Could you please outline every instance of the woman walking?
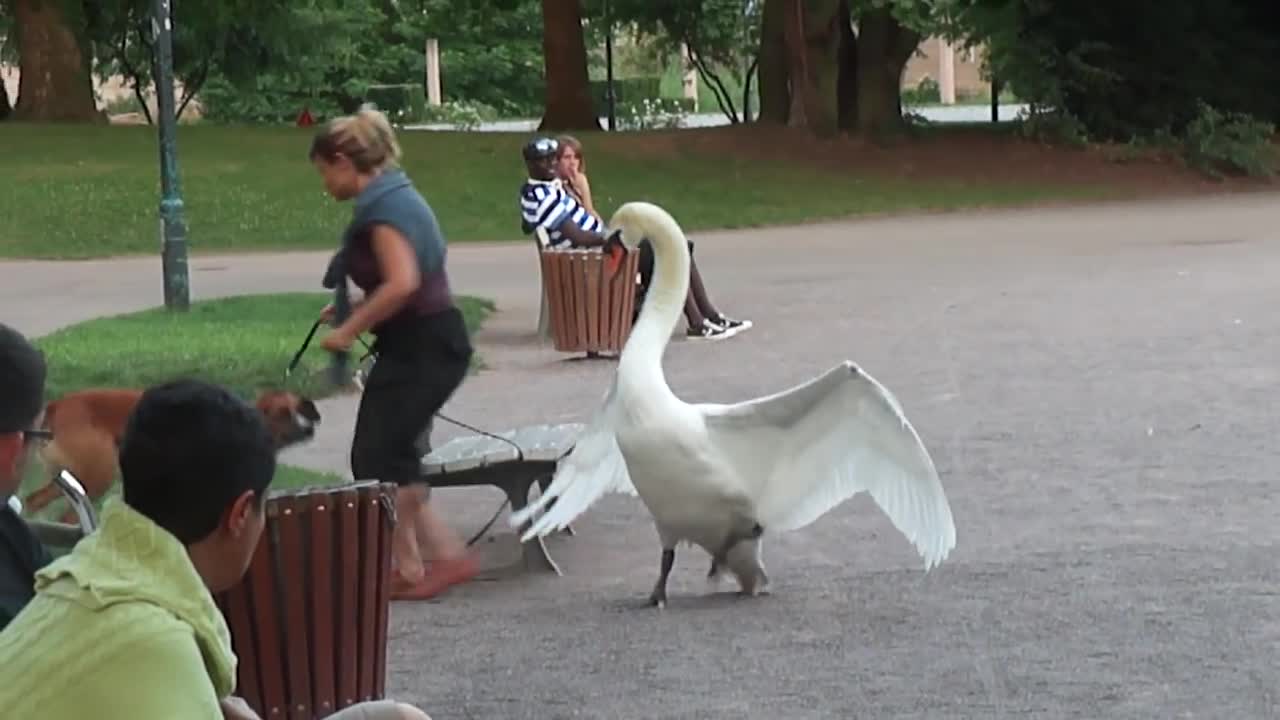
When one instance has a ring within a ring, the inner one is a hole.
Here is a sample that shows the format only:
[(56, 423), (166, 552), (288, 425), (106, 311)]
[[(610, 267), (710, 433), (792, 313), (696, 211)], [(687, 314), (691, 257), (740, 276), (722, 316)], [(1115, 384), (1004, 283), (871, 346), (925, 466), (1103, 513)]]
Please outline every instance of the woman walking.
[[(422, 475), (416, 440), (466, 377), (473, 349), (461, 314), (454, 304), (445, 267), (445, 241), (434, 213), (398, 164), (400, 149), (391, 126), (381, 112), (366, 106), (353, 115), (335, 118), (318, 130), (308, 154), (330, 195), (338, 201), (354, 200), (354, 215), (326, 276), (326, 285), (335, 282), (339, 293), (345, 292), (347, 276), (365, 295), (320, 343), (331, 352), (348, 351), (356, 337), (367, 330), (375, 335), (376, 360), (365, 382), (355, 426), (350, 460), (354, 479), (394, 482), (397, 486), (397, 521), (393, 541), (394, 569), (390, 596), (395, 600), (426, 599), (477, 574), (477, 562), (460, 538), (444, 523), (429, 504), (429, 486)], [(322, 311), (323, 318), (333, 321), (332, 304)], [(424, 564), (421, 543), (429, 560)]]

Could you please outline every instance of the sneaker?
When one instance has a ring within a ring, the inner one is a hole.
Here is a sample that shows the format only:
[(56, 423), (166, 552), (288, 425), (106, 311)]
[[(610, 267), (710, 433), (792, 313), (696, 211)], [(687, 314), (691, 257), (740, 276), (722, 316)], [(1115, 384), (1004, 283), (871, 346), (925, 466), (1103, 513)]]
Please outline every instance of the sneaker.
[(727, 329), (704, 319), (703, 324), (701, 328), (688, 328), (687, 333), (688, 339), (697, 340), (715, 340), (724, 339), (732, 336), (737, 333), (740, 329)]
[(741, 331), (749, 329), (754, 326), (750, 320), (739, 320), (727, 317), (722, 314), (717, 317), (707, 319), (713, 324), (727, 330)]

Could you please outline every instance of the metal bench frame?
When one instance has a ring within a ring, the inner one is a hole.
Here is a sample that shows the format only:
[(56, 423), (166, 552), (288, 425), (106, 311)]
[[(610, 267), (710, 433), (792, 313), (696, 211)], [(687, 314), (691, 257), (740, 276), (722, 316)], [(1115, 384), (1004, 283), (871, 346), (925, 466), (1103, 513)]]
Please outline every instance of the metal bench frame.
[[(496, 434), (498, 438), (479, 435), (458, 437), (425, 455), (422, 461), (423, 471), (433, 488), (480, 486), (492, 486), (504, 491), (512, 513), (527, 506), (532, 487), (537, 484), (544, 493), (550, 484), (559, 460), (570, 450), (584, 425), (572, 424), (531, 426)], [(541, 537), (522, 544), (523, 569), (534, 571), (549, 571), (558, 575), (564, 575), (551, 555)], [(565, 528), (566, 535), (574, 535), (572, 528)], [(525, 525), (517, 530), (523, 532)]]
[[(79, 525), (74, 525), (30, 518), (25, 520), (33, 533), (43, 545), (58, 547), (71, 547), (98, 527), (97, 513), (82, 484), (70, 471), (63, 469), (54, 477), (54, 484), (62, 493), (74, 511)], [(20, 499), (15, 495), (11, 495), (7, 503), (16, 514), (21, 516), (23, 507)]]

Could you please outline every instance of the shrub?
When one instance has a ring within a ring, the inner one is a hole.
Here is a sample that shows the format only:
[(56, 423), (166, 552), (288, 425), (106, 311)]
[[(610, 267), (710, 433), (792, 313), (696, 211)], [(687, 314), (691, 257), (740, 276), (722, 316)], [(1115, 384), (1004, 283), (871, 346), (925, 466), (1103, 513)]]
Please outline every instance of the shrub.
[(1244, 113), (1221, 111), (1201, 101), (1196, 116), (1187, 124), (1180, 138), (1183, 155), (1189, 166), (1215, 177), (1222, 177), (1224, 173), (1243, 174), (1253, 177), (1269, 177), (1275, 174), (1280, 159), (1272, 142), (1276, 129), (1275, 125)]
[(436, 106), (430, 105), (426, 106), (423, 116), (423, 122), (430, 123), (442, 123), (450, 125), (459, 130), (473, 130), (481, 124), (485, 122), (496, 120), (499, 114), (496, 109), (484, 103), (476, 101), (452, 101)]

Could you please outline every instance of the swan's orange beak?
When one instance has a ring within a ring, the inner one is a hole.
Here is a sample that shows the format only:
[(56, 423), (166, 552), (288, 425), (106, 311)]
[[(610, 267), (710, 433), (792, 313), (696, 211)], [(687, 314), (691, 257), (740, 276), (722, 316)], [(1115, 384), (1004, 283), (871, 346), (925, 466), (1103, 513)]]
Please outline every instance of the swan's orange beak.
[(620, 237), (620, 231), (616, 231), (610, 235), (606, 241), (604, 249), (608, 256), (606, 260), (606, 268), (610, 277), (617, 273), (623, 260), (627, 253), (627, 249), (622, 243)]

